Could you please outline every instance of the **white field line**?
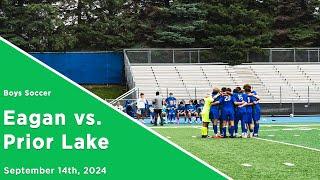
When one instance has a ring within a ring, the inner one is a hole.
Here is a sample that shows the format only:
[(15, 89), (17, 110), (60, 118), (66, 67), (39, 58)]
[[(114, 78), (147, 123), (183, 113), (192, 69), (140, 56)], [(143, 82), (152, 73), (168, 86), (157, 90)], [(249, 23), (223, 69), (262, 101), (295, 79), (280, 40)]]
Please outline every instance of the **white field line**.
[(81, 86), (67, 77), (57, 71), (31, 55), (5, 39), (1, 36), (0, 37), (0, 41), (2, 41), (5, 43), (18, 51), (28, 57), (32, 60), (59, 76), (71, 84), (77, 87), (81, 90), (85, 92), (93, 97), (110, 108), (111, 108), (127, 118), (145, 129), (176, 148), (199, 162), (215, 172), (219, 174), (227, 179), (233, 179), (222, 172), (196, 156), (171, 141), (167, 138), (166, 138), (152, 129), (141, 123), (136, 120), (127, 114), (114, 107), (114, 106), (102, 99), (98, 96)]
[(265, 141), (276, 143), (280, 144), (284, 144), (285, 145), (297, 147), (309, 150), (320, 152), (320, 149), (312, 148), (300, 145), (288, 143), (284, 142), (278, 141), (267, 139), (256, 137), (254, 139)]
[[(275, 143), (283, 144), (292, 146), (306, 149), (314, 151), (320, 152), (320, 149), (312, 148), (300, 145), (294, 144), (278, 141), (272, 140), (261, 138), (255, 138), (255, 139), (267, 141)], [(169, 126), (165, 127), (167, 126), (163, 126), (161, 127), (153, 127), (151, 128), (158, 129), (166, 129), (183, 128), (194, 128), (198, 129), (202, 127), (200, 126)], [(259, 130), (262, 131), (280, 131), (283, 129), (271, 129), (269, 130)], [(297, 128), (295, 129), (294, 130), (302, 131), (300, 130), (302, 129)], [(304, 125), (300, 125), (297, 127), (302, 126)], [(315, 130), (317, 129), (315, 128), (314, 128)], [(211, 129), (208, 130), (211, 131)], [(306, 126), (308, 126), (307, 124)]]

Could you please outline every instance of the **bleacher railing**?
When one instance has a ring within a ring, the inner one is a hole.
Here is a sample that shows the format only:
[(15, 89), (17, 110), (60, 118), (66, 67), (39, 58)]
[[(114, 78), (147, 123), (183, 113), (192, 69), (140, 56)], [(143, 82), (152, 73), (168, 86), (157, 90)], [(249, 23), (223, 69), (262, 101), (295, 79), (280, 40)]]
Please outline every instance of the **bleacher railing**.
[[(126, 54), (124, 50), (124, 59), (125, 71), (125, 75), (127, 82), (128, 88), (131, 89), (135, 88), (135, 81), (134, 79), (132, 70), (131, 65), (129, 59)], [(134, 95), (133, 94), (133, 98), (135, 98), (138, 96)]]
[(259, 51), (252, 52), (248, 52), (247, 59), (248, 62), (264, 62), (268, 63), (295, 62), (301, 62), (305, 63), (320, 62), (320, 48), (264, 48)]

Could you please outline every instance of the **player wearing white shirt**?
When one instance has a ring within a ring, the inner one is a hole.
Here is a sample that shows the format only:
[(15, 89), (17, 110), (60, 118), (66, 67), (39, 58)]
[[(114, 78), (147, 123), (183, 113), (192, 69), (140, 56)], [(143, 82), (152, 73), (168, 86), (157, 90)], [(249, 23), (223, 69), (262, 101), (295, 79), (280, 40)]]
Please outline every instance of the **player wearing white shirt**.
[(144, 93), (140, 93), (140, 97), (141, 98), (137, 99), (137, 118), (139, 122), (141, 118), (141, 122), (144, 123), (144, 118), (146, 114), (146, 106), (148, 103), (146, 99), (144, 97)]

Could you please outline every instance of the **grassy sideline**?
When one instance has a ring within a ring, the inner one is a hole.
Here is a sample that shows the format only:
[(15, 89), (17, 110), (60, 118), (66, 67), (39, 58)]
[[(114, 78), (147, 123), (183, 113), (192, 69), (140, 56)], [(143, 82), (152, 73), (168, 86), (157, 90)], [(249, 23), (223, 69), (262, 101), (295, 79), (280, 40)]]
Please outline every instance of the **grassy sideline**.
[(119, 85), (81, 85), (84, 87), (95, 94), (103, 99), (114, 99), (125, 93), (127, 91), (125, 86)]
[[(196, 128), (160, 128), (155, 130), (166, 137), (170, 137), (171, 140), (203, 160), (235, 179), (317, 179), (320, 175), (320, 152), (310, 150), (292, 146), (254, 139), (203, 139), (199, 138), (199, 134), (200, 130)], [(319, 124), (305, 129), (300, 129), (281, 127), (264, 127), (261, 133), (261, 138), (269, 139), (316, 148), (320, 148), (320, 137)], [(291, 163), (295, 165), (291, 167), (283, 163)], [(251, 164), (251, 167), (246, 167), (241, 164)], [(272, 134), (275, 136), (267, 136)], [(297, 134), (298, 136), (293, 136)]]

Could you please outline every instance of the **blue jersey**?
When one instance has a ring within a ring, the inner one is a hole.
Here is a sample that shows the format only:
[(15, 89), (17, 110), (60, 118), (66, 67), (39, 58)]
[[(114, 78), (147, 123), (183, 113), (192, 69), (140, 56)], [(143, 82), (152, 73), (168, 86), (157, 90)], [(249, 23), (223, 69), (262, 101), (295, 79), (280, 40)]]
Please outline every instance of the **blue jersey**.
[(180, 112), (184, 112), (186, 110), (185, 105), (178, 105), (177, 111)]
[(170, 96), (165, 99), (167, 100), (165, 100), (167, 104), (171, 104), (170, 102), (174, 102), (172, 104), (176, 104), (176, 98), (171, 96)]
[(204, 106), (204, 104), (200, 103), (201, 104), (197, 104), (196, 107), (197, 111), (200, 112), (201, 112)]
[(176, 109), (175, 105), (167, 105), (168, 113), (171, 114), (175, 113), (175, 109)]
[[(254, 99), (254, 98), (255, 97), (246, 95), (246, 97), (247, 101), (245, 102), (249, 103), (253, 103)], [(246, 108), (247, 106), (247, 111), (248, 113), (252, 113), (253, 111), (253, 105), (247, 105)]]
[(192, 104), (190, 104), (186, 106), (186, 110), (189, 111), (193, 112), (196, 111), (196, 107)]
[[(219, 111), (219, 106), (221, 105), (218, 104), (216, 105), (211, 105), (210, 110), (211, 111)], [(214, 103), (216, 101), (220, 101), (221, 96), (218, 96), (218, 97), (214, 99)], [(212, 93), (212, 97), (216, 96), (217, 93)]]
[[(253, 97), (253, 101), (256, 101), (257, 103), (252, 107), (254, 107), (254, 111), (259, 112), (260, 112), (261, 108), (259, 102), (257, 102), (259, 100), (257, 98)], [(256, 91), (252, 91), (252, 94), (257, 95)]]
[[(234, 96), (236, 102), (244, 102), (242, 101), (248, 102), (248, 98), (247, 94), (243, 93), (235, 93)], [(236, 110), (240, 113), (246, 112), (246, 107), (237, 107)]]
[(222, 112), (230, 112), (232, 111), (233, 113), (234, 109), (234, 105), (235, 99), (234, 97), (230, 95), (225, 95), (227, 96), (222, 96), (219, 101), (222, 106)]

